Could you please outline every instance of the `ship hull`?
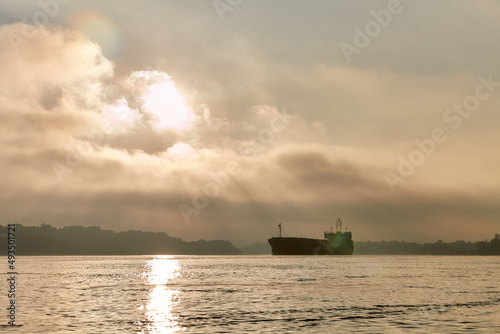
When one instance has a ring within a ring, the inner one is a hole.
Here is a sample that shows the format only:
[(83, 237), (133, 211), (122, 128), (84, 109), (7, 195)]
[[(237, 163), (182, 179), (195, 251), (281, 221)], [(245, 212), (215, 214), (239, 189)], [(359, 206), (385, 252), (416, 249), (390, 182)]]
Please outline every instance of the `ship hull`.
[(304, 238), (290, 237), (275, 237), (268, 239), (268, 241), (272, 249), (272, 254), (275, 255), (351, 255), (353, 252), (353, 246), (352, 242), (339, 244), (327, 242), (327, 240)]

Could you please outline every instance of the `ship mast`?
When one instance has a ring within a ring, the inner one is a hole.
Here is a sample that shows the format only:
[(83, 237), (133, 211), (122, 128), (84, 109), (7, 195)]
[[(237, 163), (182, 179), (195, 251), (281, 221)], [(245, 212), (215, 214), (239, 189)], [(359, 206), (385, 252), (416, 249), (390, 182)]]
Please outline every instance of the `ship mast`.
[(282, 231), (281, 221), (278, 225), (279, 229), (279, 236), (281, 239), (282, 234), (281, 230)]
[(342, 231), (342, 222), (339, 218), (336, 223), (336, 231), (337, 233), (341, 233)]

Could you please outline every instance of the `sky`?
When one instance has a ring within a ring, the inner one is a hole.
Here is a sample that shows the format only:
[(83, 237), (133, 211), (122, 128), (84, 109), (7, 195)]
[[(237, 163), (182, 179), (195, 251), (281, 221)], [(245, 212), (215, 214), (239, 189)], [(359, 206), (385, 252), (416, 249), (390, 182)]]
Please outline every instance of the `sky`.
[(47, 0), (23, 2), (0, 0), (0, 207), (2, 223), (98, 226), (116, 231), (137, 230), (163, 232), (186, 240), (226, 239), (241, 247), (278, 235), (277, 222), (282, 222), (284, 236), (320, 237), (340, 217), (356, 241), (400, 240), (418, 242), (491, 239), (500, 229), (500, 43), (500, 1), (322, 1), (318, 0), (112, 1)]

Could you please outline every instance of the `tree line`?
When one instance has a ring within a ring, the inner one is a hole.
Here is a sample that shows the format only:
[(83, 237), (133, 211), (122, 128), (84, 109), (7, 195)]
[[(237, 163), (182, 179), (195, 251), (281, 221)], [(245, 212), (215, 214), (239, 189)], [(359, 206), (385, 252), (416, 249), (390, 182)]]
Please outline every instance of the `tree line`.
[[(222, 255), (251, 254), (271, 254), (271, 249), (267, 242), (256, 243), (250, 246), (239, 249), (226, 240), (201, 240), (188, 242), (176, 237), (172, 237), (163, 232), (148, 232), (133, 230), (122, 232), (114, 232), (110, 230), (104, 230), (96, 226), (87, 227), (81, 226), (68, 226), (57, 228), (44, 223), (40, 226), (25, 226), (16, 223), (16, 255), (161, 255)], [(354, 255), (496, 255), (500, 255), (500, 234), (495, 234), (494, 239), (474, 242), (458, 241), (447, 243), (440, 240), (434, 243), (418, 243), (399, 241), (367, 241), (355, 242), (354, 249)], [(0, 248), (7, 249), (7, 226), (0, 225)]]
[[(16, 223), (16, 255), (158, 255), (162, 254), (169, 255), (224, 255), (241, 254), (241, 251), (226, 240), (201, 240), (188, 242), (178, 238), (169, 236), (165, 233), (147, 232), (131, 230), (124, 232), (114, 232), (110, 230), (103, 230), (99, 227), (69, 226), (58, 228), (45, 224), (38, 226), (25, 226)], [(0, 244), (1, 248), (7, 249), (7, 226), (0, 225)]]
[(462, 240), (448, 243), (444, 242), (440, 240), (434, 243), (422, 243), (424, 244), (396, 241), (388, 241), (373, 242), (369, 241), (361, 242), (355, 242), (354, 253), (359, 255), (366, 254), (391, 255), (500, 255), (500, 234), (495, 234), (495, 237), (489, 241), (466, 242)]

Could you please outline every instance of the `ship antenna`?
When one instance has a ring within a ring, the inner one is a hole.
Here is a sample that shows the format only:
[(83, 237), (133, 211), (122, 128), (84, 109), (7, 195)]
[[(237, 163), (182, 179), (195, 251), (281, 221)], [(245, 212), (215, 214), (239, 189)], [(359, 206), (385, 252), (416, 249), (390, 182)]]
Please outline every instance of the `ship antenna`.
[(278, 225), (279, 229), (279, 236), (281, 239), (282, 234), (281, 230), (282, 231), (281, 221)]

